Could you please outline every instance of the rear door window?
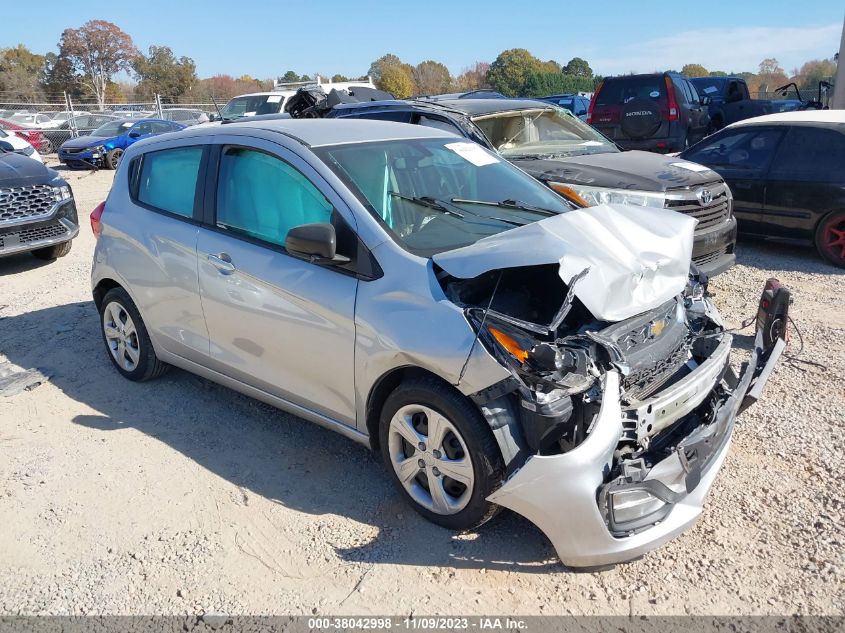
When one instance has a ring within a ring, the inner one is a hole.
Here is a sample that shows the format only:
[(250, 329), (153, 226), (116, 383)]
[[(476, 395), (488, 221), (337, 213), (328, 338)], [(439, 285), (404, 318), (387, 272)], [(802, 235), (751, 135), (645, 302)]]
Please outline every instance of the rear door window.
[(331, 222), (333, 206), (313, 184), (298, 170), (279, 158), (257, 150), (231, 146), (223, 148), (218, 175), (216, 211), (216, 223), (218, 227), (275, 245), (283, 246), (289, 229), (303, 224)]
[(845, 124), (834, 127), (814, 127), (798, 126), (792, 127), (778, 151), (770, 176), (782, 180), (828, 181), (833, 180), (845, 180)]
[(195, 196), (203, 148), (198, 146), (192, 146), (149, 152), (143, 155), (134, 198), (145, 205), (156, 209), (188, 218), (193, 217)]

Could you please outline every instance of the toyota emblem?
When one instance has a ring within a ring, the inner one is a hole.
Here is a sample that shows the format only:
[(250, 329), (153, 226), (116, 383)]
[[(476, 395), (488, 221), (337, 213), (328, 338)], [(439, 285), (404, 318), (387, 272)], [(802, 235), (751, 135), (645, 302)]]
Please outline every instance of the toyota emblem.
[(695, 195), (700, 205), (703, 206), (710, 204), (712, 201), (712, 193), (707, 189), (702, 188), (697, 190)]

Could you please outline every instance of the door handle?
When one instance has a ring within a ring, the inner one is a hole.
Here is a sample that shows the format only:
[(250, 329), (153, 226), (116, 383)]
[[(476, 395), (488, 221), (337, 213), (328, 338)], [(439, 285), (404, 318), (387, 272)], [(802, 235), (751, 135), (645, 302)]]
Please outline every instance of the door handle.
[(234, 272), (236, 268), (228, 254), (224, 252), (225, 253), (213, 254), (208, 254), (207, 258), (210, 263), (222, 273), (227, 274)]

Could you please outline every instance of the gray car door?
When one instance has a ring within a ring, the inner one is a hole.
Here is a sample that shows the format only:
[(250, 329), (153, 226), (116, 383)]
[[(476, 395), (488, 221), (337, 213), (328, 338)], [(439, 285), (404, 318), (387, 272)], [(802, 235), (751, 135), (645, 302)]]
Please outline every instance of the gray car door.
[(199, 281), (202, 303), (210, 338), (212, 368), (241, 382), (348, 425), (355, 426), (354, 357), (355, 328), (354, 315), (358, 280), (353, 274), (288, 255), (283, 245), (289, 229), (300, 224), (336, 221), (340, 210), (351, 216), (340, 198), (301, 157), (273, 142), (250, 138), (246, 147), (243, 136), (219, 136), (214, 139), (219, 144), (210, 168), (217, 182), (207, 181), (209, 222), (200, 231), (198, 241)]

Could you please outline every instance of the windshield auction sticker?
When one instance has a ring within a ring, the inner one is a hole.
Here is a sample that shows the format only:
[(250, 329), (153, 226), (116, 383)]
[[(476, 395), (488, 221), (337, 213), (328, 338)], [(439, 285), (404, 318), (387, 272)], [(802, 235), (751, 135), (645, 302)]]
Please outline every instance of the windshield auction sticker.
[(471, 142), (455, 142), (444, 145), (449, 149), (476, 166), (482, 166), (492, 164), (499, 162), (497, 158), (487, 152), (480, 146)]

